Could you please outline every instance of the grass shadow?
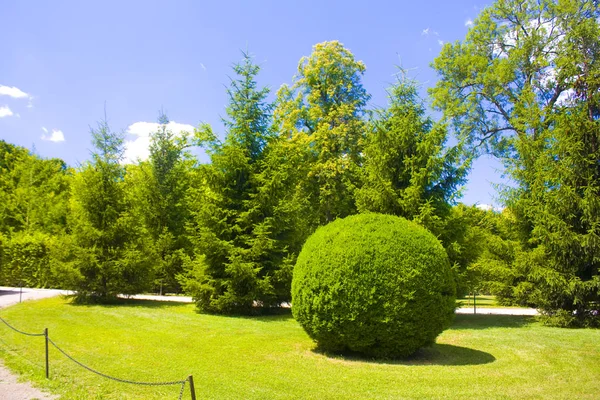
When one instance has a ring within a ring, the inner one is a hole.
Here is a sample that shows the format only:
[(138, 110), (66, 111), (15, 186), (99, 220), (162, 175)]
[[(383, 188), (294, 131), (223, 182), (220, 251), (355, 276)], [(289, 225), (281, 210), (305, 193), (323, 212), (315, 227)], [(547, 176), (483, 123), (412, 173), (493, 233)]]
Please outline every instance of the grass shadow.
[(118, 298), (106, 303), (80, 303), (73, 300), (73, 296), (69, 295), (65, 295), (61, 297), (72, 300), (67, 303), (68, 304), (75, 307), (92, 307), (99, 306), (109, 308), (127, 308), (131, 307), (138, 308), (159, 308), (157, 309), (170, 308), (185, 307), (189, 306), (189, 303), (176, 301), (170, 301), (148, 300), (136, 299)]
[[(88, 308), (99, 306), (105, 308), (138, 308), (161, 309), (184, 307), (188, 307), (190, 303), (179, 301), (166, 301), (139, 299), (117, 298), (110, 299), (110, 302), (91, 302), (83, 303), (75, 301), (75, 296), (71, 295), (63, 295), (60, 297), (70, 300), (66, 303), (75, 307)], [(252, 315), (246, 315), (232, 314), (234, 315), (212, 314), (209, 313), (205, 315), (214, 315), (222, 318), (243, 319), (264, 322), (280, 322), (293, 319), (292, 313), (290, 308), (282, 307), (275, 307), (271, 308), (256, 308)]]
[(400, 359), (378, 359), (370, 358), (354, 353), (331, 353), (318, 348), (312, 349), (314, 353), (320, 354), (335, 360), (341, 360), (347, 362), (363, 362), (377, 364), (419, 366), (430, 366), (434, 365), (449, 366), (459, 366), (488, 364), (494, 362), (496, 359), (492, 354), (478, 350), (447, 344), (433, 344), (435, 345), (420, 349), (415, 353), (408, 357)]
[(18, 288), (16, 289), (0, 289), (0, 296), (5, 295), (14, 295), (19, 293), (20, 291)]
[(520, 328), (532, 324), (537, 320), (535, 316), (505, 315), (480, 314), (476, 315), (470, 314), (456, 314), (454, 321), (450, 329), (455, 330), (465, 330), (469, 329), (478, 330), (492, 328)]
[(267, 309), (257, 309), (254, 313), (250, 315), (234, 314), (205, 314), (208, 315), (214, 315), (222, 318), (235, 319), (239, 319), (269, 323), (270, 322), (280, 322), (294, 319), (290, 308), (280, 307), (275, 307)]

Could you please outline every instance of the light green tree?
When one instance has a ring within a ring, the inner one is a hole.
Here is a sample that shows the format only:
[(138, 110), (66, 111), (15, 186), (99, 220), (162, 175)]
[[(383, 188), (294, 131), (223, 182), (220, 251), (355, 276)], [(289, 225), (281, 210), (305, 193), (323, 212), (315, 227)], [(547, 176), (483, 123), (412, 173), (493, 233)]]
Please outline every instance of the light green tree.
[(361, 80), (366, 68), (362, 62), (355, 60), (355, 56), (338, 41), (315, 44), (311, 55), (300, 60), (297, 74), (291, 87), (285, 85), (278, 91), (278, 103), (274, 113), (276, 127), (279, 134), (279, 147), (272, 155), (274, 165), (281, 165), (284, 172), (290, 168), (298, 171), (289, 176), (290, 194), (286, 200), (297, 204), (295, 208), (301, 209), (308, 226), (307, 233), (320, 225), (357, 212), (353, 194), (359, 182), (358, 171), (362, 156), (361, 152), (367, 132), (365, 120), (366, 106), (370, 96), (363, 87)]
[(4, 233), (4, 255), (0, 265), (0, 280), (3, 284), (34, 287), (61, 286), (61, 275), (55, 268), (58, 264), (54, 250), (63, 247), (66, 229), (71, 171), (61, 159), (43, 159), (23, 148), (0, 141), (0, 232)]
[(23, 148), (0, 141), (0, 231), (7, 233), (25, 230), (30, 231), (41, 231), (51, 234), (63, 233), (65, 229), (68, 203), (70, 176), (72, 172), (61, 159), (43, 159)]

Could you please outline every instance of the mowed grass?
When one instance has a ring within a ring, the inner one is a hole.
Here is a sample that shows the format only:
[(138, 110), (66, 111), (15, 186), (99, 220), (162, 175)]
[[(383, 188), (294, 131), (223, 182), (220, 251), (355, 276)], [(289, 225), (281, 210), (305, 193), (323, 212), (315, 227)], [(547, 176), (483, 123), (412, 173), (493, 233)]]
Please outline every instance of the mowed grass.
[[(394, 399), (403, 398), (426, 399), (450, 398), (489, 399), (597, 399), (600, 392), (600, 330), (572, 330), (543, 327), (530, 317), (475, 315), (458, 315), (453, 326), (439, 337), (436, 345), (423, 350), (408, 360), (397, 361), (367, 360), (353, 357), (331, 356), (315, 351), (315, 345), (289, 314), (252, 318), (215, 316), (196, 314), (193, 305), (136, 301), (114, 306), (76, 306), (61, 298), (33, 301), (0, 310), (0, 315), (20, 329), (40, 333), (47, 326), (51, 338), (66, 351), (82, 362), (105, 373), (127, 379), (146, 381), (166, 381), (183, 379), (193, 373), (198, 399)], [(44, 379), (44, 338), (18, 335), (0, 323), (0, 356), (6, 365), (37, 385), (68, 399), (177, 399), (180, 387), (143, 387), (111, 381), (84, 370), (51, 347), (50, 358), (51, 380)], [(187, 386), (184, 398), (191, 398)]]
[[(517, 306), (505, 306), (498, 304), (495, 296), (489, 295), (477, 295), (475, 298), (475, 303), (476, 307), (487, 308), (522, 308)], [(462, 307), (474, 307), (474, 300), (472, 294), (463, 298), (457, 299), (457, 306)]]

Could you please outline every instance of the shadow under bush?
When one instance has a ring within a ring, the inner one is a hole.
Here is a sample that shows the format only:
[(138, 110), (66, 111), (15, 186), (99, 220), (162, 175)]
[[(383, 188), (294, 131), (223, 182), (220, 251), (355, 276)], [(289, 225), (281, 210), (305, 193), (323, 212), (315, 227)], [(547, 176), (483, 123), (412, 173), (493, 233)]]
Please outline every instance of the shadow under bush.
[(344, 352), (346, 353), (335, 353), (324, 350), (318, 347), (312, 351), (318, 354), (321, 354), (334, 359), (340, 359), (350, 362), (365, 362), (379, 364), (402, 365), (424, 366), (437, 365), (459, 366), (464, 365), (478, 365), (491, 363), (497, 360), (492, 354), (478, 350), (464, 347), (446, 344), (434, 344), (434, 345), (420, 349), (412, 355), (408, 357), (394, 359), (378, 358), (370, 358), (358, 353)]

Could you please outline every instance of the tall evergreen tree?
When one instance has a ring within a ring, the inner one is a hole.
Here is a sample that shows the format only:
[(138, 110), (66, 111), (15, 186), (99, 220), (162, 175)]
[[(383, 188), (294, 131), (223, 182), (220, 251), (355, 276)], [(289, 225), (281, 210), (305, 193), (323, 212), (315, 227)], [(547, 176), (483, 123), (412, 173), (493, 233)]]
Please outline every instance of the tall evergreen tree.
[(470, 164), (470, 160), (463, 151), (461, 143), (453, 146), (447, 146), (448, 131), (443, 124), (436, 124), (430, 117), (426, 116), (425, 108), (418, 95), (416, 83), (405, 76), (405, 72), (401, 70), (397, 81), (389, 90), (390, 104), (386, 109), (380, 110), (372, 121), (372, 133), (367, 137), (364, 149), (364, 161), (361, 170), (362, 185), (356, 192), (357, 205), (360, 212), (375, 212), (397, 215), (418, 222), (434, 233), (442, 242), (463, 283), (458, 285), (458, 292), (464, 292), (466, 288), (465, 278), (468, 265), (461, 256), (462, 249), (460, 245), (462, 239), (459, 226), (465, 225), (456, 218), (451, 218), (452, 205), (458, 196), (461, 185), (465, 183)]
[(263, 167), (263, 154), (271, 136), (270, 119), (272, 106), (265, 100), (270, 90), (257, 87), (256, 78), (260, 68), (252, 62), (251, 56), (244, 52), (243, 61), (232, 68), (237, 75), (228, 89), (229, 103), (227, 110), (227, 118), (223, 121), (226, 128), (226, 137), (224, 143), (214, 143), (210, 150), (211, 164), (201, 166), (200, 171), (203, 185), (192, 192), (194, 206), (192, 212), (194, 220), (190, 235), (197, 255), (189, 265), (188, 273), (182, 280), (185, 289), (194, 296), (200, 310), (209, 312), (232, 313), (250, 313), (256, 301), (265, 306), (275, 305), (277, 301), (272, 280), (275, 266), (264, 261), (269, 258), (267, 249), (263, 248), (254, 227), (264, 218), (255, 199), (259, 184), (257, 179)]
[(76, 175), (72, 187), (70, 217), (69, 223), (76, 248), (75, 258), (73, 264), (76, 271), (74, 286), (77, 292), (77, 299), (83, 301), (91, 300), (107, 301), (119, 294), (134, 294), (148, 289), (152, 279), (152, 274), (148, 238), (142, 224), (130, 212), (131, 206), (125, 195), (123, 178), (126, 170), (121, 163), (123, 152), (123, 134), (112, 132), (105, 120), (99, 124), (97, 129), (91, 131), (93, 144), (95, 150), (92, 154), (92, 161), (84, 165)]
[(421, 222), (439, 236), (444, 226), (443, 219), (448, 215), (451, 203), (456, 199), (460, 185), (465, 183), (469, 162), (461, 150), (460, 146), (447, 146), (447, 131), (445, 125), (435, 124), (431, 118), (425, 115), (425, 108), (418, 96), (416, 83), (401, 74), (396, 84), (389, 89), (390, 104), (388, 108), (380, 111), (372, 123), (373, 127), (372, 132), (366, 140), (361, 187), (357, 192), (357, 204), (361, 212), (369, 211), (396, 215)]
[(190, 247), (185, 228), (189, 220), (189, 209), (186, 203), (186, 193), (188, 189), (191, 161), (187, 156), (185, 149), (189, 146), (189, 133), (175, 135), (169, 128), (169, 120), (163, 112), (159, 115), (157, 131), (150, 134), (150, 156), (148, 161), (141, 162), (138, 166), (129, 166), (127, 172), (131, 202), (135, 204), (135, 212), (145, 221), (146, 227), (152, 239), (155, 263), (155, 290), (161, 292), (179, 292), (181, 288), (176, 278), (182, 271), (183, 260)]

